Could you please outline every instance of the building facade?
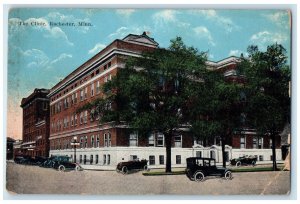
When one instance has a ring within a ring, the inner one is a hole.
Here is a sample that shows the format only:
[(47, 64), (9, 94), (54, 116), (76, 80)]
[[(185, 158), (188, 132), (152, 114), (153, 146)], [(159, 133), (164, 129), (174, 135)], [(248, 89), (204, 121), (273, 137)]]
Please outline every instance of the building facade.
[(23, 131), (22, 138), (23, 142), (21, 147), (23, 155), (28, 155), (33, 157), (36, 156), (44, 156), (49, 157), (49, 122), (50, 118), (49, 113), (49, 100), (46, 96), (49, 94), (49, 90), (45, 89), (35, 89), (31, 95), (26, 98), (22, 98), (21, 106), (23, 110)]
[(13, 159), (13, 152), (14, 154), (13, 150), (14, 142), (15, 144), (16, 140), (10, 137), (7, 137), (6, 140), (6, 160), (10, 160)]
[[(156, 166), (164, 166), (166, 157), (164, 135), (158, 132), (143, 136), (131, 131), (127, 126), (120, 125), (114, 126), (109, 123), (99, 125), (99, 119), (92, 117), (94, 110), (90, 111), (86, 110), (78, 112), (79, 108), (91, 101), (104, 96), (101, 90), (102, 85), (113, 78), (119, 70), (125, 66), (124, 60), (129, 57), (140, 57), (142, 52), (151, 51), (158, 48), (158, 43), (144, 33), (141, 35), (136, 35), (130, 34), (121, 40), (117, 39), (110, 44), (93, 57), (76, 69), (53, 87), (48, 95), (50, 102), (50, 155), (66, 155), (70, 157), (74, 160), (74, 140), (80, 144), (76, 148), (76, 162), (87, 165), (92, 165), (115, 166), (118, 162), (135, 159), (145, 159), (149, 160), (149, 165)], [(193, 137), (187, 132), (183, 132), (179, 135), (174, 135), (172, 142), (172, 166), (181, 166), (185, 164), (185, 158), (193, 156), (214, 157), (219, 163), (222, 158), (220, 145), (216, 139), (212, 141), (195, 141)], [(217, 62), (207, 62), (208, 68), (224, 72), (225, 76), (235, 81), (239, 79), (235, 77), (235, 69), (239, 58), (231, 57)], [(258, 156), (264, 153), (263, 157), (267, 159), (268, 154), (272, 154), (270, 149), (261, 151), (257, 148), (252, 151), (246, 152), (241, 150), (248, 150), (249, 145), (241, 149), (241, 138), (238, 142), (234, 140), (230, 140), (226, 146), (226, 151), (229, 159), (234, 157), (252, 153)], [(112, 104), (107, 104), (109, 109)]]

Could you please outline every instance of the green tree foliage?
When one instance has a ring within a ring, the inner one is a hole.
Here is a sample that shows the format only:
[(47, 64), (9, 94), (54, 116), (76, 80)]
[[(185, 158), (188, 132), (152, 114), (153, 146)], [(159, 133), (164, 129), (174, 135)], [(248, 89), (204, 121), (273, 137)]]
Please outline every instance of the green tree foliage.
[(272, 139), (273, 165), (273, 169), (276, 170), (276, 158), (275, 145), (278, 141), (275, 141), (276, 136), (282, 131), (285, 124), (290, 121), (290, 99), (288, 94), (291, 75), (289, 66), (287, 64), (286, 50), (282, 45), (274, 44), (275, 45), (268, 46), (265, 52), (259, 50), (257, 46), (249, 46), (248, 50), (249, 58), (244, 58), (240, 65), (240, 71), (246, 76), (245, 91), (247, 96), (247, 100), (245, 110), (248, 125), (256, 129), (261, 134), (270, 134)]

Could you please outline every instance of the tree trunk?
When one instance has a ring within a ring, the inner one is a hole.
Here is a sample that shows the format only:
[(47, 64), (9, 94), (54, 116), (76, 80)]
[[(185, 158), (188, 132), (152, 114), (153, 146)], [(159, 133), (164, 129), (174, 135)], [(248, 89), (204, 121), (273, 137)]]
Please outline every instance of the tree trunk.
[(273, 131), (271, 132), (272, 146), (272, 157), (273, 167), (273, 171), (276, 171), (277, 170), (276, 157), (276, 144), (275, 137), (276, 139), (275, 134), (275, 132)]
[(172, 172), (171, 165), (171, 148), (172, 142), (171, 144), (172, 139), (172, 135), (171, 133), (167, 133), (166, 135), (165, 133), (165, 137), (166, 153), (166, 165), (165, 172), (168, 173)]
[(222, 150), (222, 157), (223, 167), (226, 168), (226, 164), (225, 149), (225, 140), (224, 136), (221, 136), (221, 140)]

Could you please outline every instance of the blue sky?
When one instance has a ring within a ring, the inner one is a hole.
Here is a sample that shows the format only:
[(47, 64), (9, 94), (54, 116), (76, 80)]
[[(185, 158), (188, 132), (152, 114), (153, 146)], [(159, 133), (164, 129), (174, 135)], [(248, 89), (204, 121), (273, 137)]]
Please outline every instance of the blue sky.
[[(218, 61), (232, 55), (238, 56), (242, 53), (246, 54), (247, 47), (252, 44), (258, 45), (261, 50), (265, 50), (267, 46), (276, 42), (282, 44), (287, 50), (290, 56), (290, 19), (289, 12), (285, 10), (200, 10), (180, 9), (174, 10), (154, 9), (38, 9), (12, 9), (9, 14), (8, 29), (8, 136), (21, 138), (22, 118), (20, 104), (22, 97), (27, 97), (36, 88), (50, 88), (75, 69), (115, 39), (121, 39), (130, 33), (140, 34), (144, 31), (150, 32), (150, 37), (154, 38), (161, 47), (168, 47), (170, 40), (180, 35), (187, 45), (196, 47), (200, 51), (208, 51), (208, 60)], [(50, 26), (49, 22), (72, 22), (76, 23), (81, 22), (90, 22), (92, 26)], [(44, 26), (31, 26), (32, 22), (44, 23)], [(13, 128), (17, 123), (20, 128)], [(29, 26), (19, 25), (29, 23)]]

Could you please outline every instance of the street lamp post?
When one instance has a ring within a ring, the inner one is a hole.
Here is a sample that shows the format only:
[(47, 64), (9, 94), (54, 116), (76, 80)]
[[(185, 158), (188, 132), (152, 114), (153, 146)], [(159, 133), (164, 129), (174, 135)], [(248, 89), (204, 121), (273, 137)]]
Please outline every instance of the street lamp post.
[(76, 146), (80, 144), (78, 142), (77, 140), (77, 136), (74, 136), (72, 142), (71, 141), (71, 146), (75, 147), (74, 148), (74, 161), (76, 164)]

